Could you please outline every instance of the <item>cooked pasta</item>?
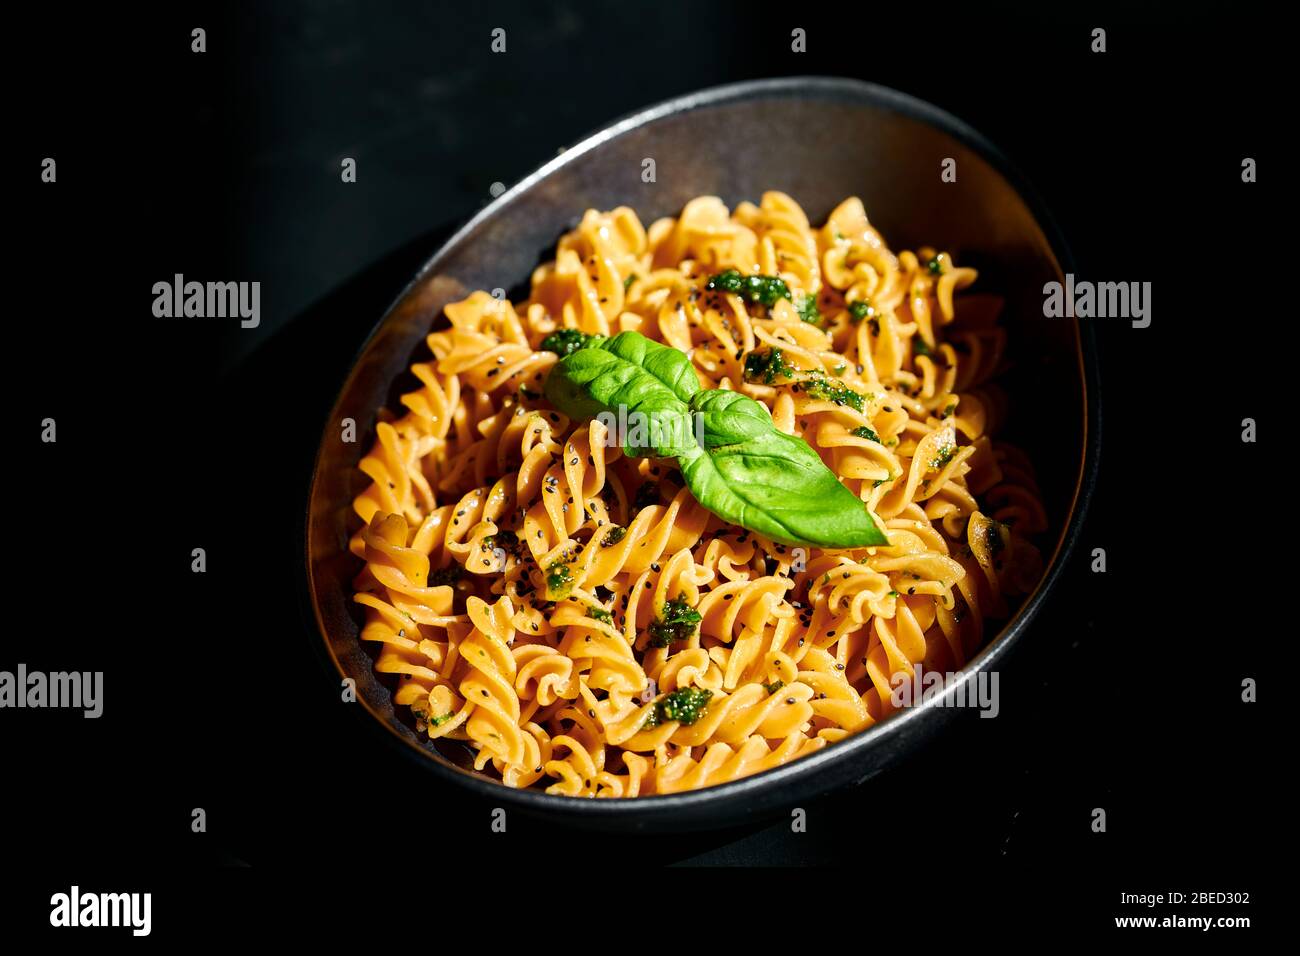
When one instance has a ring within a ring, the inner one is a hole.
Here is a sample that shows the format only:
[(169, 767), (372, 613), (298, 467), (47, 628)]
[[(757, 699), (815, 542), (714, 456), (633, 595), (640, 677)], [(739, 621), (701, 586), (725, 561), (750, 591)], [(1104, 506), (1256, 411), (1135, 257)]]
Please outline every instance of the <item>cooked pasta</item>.
[[(446, 326), (426, 337), (431, 358), (411, 368), (420, 386), (402, 397), (403, 415), (381, 412), (373, 448), (359, 466), (370, 482), (353, 503), (361, 522), (350, 548), (365, 564), (355, 583), (366, 620), (361, 637), (378, 645), (376, 669), (396, 679), (395, 703), (410, 710), (418, 733), (469, 748), (474, 766), (510, 785), (572, 796), (617, 797), (672, 793), (723, 783), (800, 758), (890, 716), (892, 684), (915, 669), (961, 669), (1042, 572), (1034, 539), (1048, 524), (1025, 457), (993, 439), (1008, 403), (992, 380), (1005, 361), (996, 296), (964, 293), (977, 274), (932, 248), (892, 253), (856, 198), (846, 200), (816, 229), (791, 197), (771, 191), (730, 211), (718, 197), (700, 197), (645, 229), (633, 210), (588, 211), (531, 279), (530, 298), (517, 305), (480, 291), (445, 308)], [(581, 339), (635, 333), (685, 354), (701, 388), (740, 392), (765, 406), (777, 431), (803, 439), (886, 534), (888, 544), (835, 548), (773, 539), (721, 518), (694, 495), (672, 457), (633, 457), (604, 420), (569, 416), (544, 396), (565, 328)], [(760, 280), (780, 294), (755, 295)]]

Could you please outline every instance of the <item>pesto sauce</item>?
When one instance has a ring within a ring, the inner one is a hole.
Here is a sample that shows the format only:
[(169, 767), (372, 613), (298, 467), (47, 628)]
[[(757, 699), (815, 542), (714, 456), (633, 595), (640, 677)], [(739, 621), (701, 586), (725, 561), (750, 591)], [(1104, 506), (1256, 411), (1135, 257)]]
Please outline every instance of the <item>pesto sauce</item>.
[(809, 295), (804, 295), (797, 308), (798, 313), (803, 322), (819, 326), (823, 323), (823, 317), (817, 305), (815, 296)]
[(690, 639), (694, 634), (698, 625), (702, 619), (700, 614), (679, 597), (665, 603), (662, 611), (656, 620), (649, 625), (649, 646), (663, 648), (673, 643)]
[(654, 709), (643, 724), (641, 729), (649, 729), (663, 722), (674, 721), (687, 726), (694, 724), (705, 711), (713, 692), (693, 687), (685, 687), (666, 695), (664, 699), (656, 703)]
[(709, 291), (722, 291), (738, 295), (750, 302), (770, 307), (783, 298), (789, 301), (792, 295), (786, 283), (778, 277), (763, 275), (745, 275), (733, 269), (712, 276), (706, 281), (705, 289)]
[(792, 378), (797, 370), (784, 360), (782, 349), (776, 348), (750, 352), (746, 357), (744, 365), (744, 378), (747, 382), (771, 385), (779, 378)]
[(864, 300), (853, 302), (848, 304), (848, 310), (853, 324), (859, 324), (865, 319), (870, 319), (875, 317), (875, 310), (868, 300)]
[(558, 560), (547, 568), (546, 580), (548, 600), (561, 600), (567, 596), (573, 587), (573, 580), (570, 565)]
[(838, 405), (846, 405), (861, 413), (864, 407), (864, 396), (837, 380), (828, 379), (819, 375), (815, 375), (804, 383), (804, 389), (811, 398), (828, 401)]
[(561, 358), (565, 357), (581, 349), (586, 347), (594, 341), (603, 340), (603, 336), (587, 334), (573, 328), (562, 328), (545, 337), (541, 344), (541, 350), (553, 352)]
[[(803, 372), (785, 361), (780, 347), (751, 352), (746, 356), (743, 375), (745, 382), (757, 384), (772, 385), (779, 379), (795, 379)], [(813, 398), (851, 407), (860, 412), (864, 409), (865, 397), (837, 379), (827, 378), (823, 372), (815, 371), (809, 373), (795, 384), (794, 391), (802, 390)]]
[(956, 453), (957, 447), (955, 444), (950, 442), (939, 449), (936, 455), (929, 463), (932, 470), (940, 470), (948, 464)]

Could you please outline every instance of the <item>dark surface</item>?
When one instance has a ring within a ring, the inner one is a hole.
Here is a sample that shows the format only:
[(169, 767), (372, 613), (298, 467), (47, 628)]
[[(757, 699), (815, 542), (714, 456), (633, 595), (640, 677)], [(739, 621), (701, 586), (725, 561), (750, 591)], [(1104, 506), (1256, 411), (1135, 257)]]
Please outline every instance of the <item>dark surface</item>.
[[(8, 401), (22, 454), (11, 456), (12, 601), (28, 623), (8, 629), (0, 667), (105, 669), (106, 715), (96, 722), (49, 711), (0, 714), (8, 766), (22, 768), (9, 792), (14, 857), (111, 865), (238, 860), (328, 867), (344, 857), (419, 862), (432, 841), (460, 861), (522, 863), (561, 847), (570, 868), (590, 852), (611, 863), (843, 863), (873, 874), (978, 873), (1002, 859), (1042, 872), (1041, 891), (1078, 880), (1091, 916), (1106, 915), (1120, 889), (1260, 887), (1262, 862), (1275, 855), (1281, 677), (1276, 651), (1290, 625), (1275, 620), (1274, 550), (1288, 518), (1276, 507), (1279, 415), (1266, 390), (1282, 377), (1274, 256), (1269, 226), (1280, 205), (1275, 40), (1244, 17), (1190, 11), (1182, 24), (1118, 14), (873, 12), (858, 26), (841, 5), (824, 18), (800, 10), (810, 53), (789, 52), (789, 11), (667, 4), (639, 13), (618, 5), (476, 9), (345, 4), (162, 13), (136, 23), (15, 16), (14, 41), (48, 79), (18, 85), (8, 180), (16, 185)], [(1107, 417), (1101, 476), (1081, 554), (1002, 679), (1002, 717), (968, 721), (904, 765), (859, 788), (809, 806), (807, 834), (783, 824), (652, 841), (587, 836), (520, 819), (494, 839), (483, 807), (441, 790), (370, 743), (310, 654), (294, 591), (295, 533), (309, 457), (331, 398), (365, 332), (447, 229), (487, 202), (491, 182), (510, 183), (612, 117), (679, 93), (751, 77), (815, 72), (860, 76), (931, 100), (989, 136), (1025, 171), (1056, 215), (1086, 278), (1153, 282), (1153, 326), (1098, 322)], [(150, 286), (172, 274), (263, 281), (262, 328), (152, 319)], [(209, 22), (209, 54), (189, 54), (189, 27)], [(58, 445), (38, 444), (36, 423), (49, 414), (59, 421)], [(1103, 19), (1111, 50), (1090, 55), (1087, 32)], [(37, 182), (43, 155), (59, 158), (57, 186)], [(1260, 678), (1261, 704), (1239, 702), (1244, 676)], [(1239, 442), (1240, 420), (1258, 418), (1262, 444)], [(1241, 157), (1259, 159), (1262, 182), (1241, 184)], [(359, 183), (339, 183), (340, 157), (358, 158)], [(489, 30), (508, 28), (508, 54), (488, 53)], [(209, 573), (189, 572), (194, 546), (208, 548)], [(1108, 573), (1089, 572), (1090, 548), (1107, 549)], [(1108, 833), (1089, 831), (1091, 808), (1107, 808)], [(208, 810), (208, 833), (189, 832), (194, 806)]]

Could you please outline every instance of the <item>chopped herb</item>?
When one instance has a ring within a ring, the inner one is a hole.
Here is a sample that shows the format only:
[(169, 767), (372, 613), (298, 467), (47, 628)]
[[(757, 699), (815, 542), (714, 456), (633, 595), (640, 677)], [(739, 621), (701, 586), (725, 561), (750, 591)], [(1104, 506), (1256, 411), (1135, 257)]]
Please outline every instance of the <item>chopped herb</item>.
[(547, 589), (547, 600), (561, 600), (567, 596), (573, 585), (572, 573), (569, 565), (561, 561), (557, 561), (548, 568), (546, 577)]
[(627, 532), (626, 527), (616, 525), (610, 528), (604, 536), (601, 543), (603, 547), (609, 547), (623, 540)]
[(860, 301), (849, 303), (848, 310), (853, 324), (859, 324), (865, 319), (872, 319), (876, 316), (874, 308), (867, 299)]
[(625, 293), (629, 290), (633, 282), (638, 278), (634, 273), (625, 278), (623, 285)]
[(851, 434), (855, 436), (877, 442), (881, 442), (879, 436), (873, 429), (868, 426), (860, 426), (852, 430)]
[(947, 263), (946, 262), (947, 257), (943, 253), (939, 253), (926, 263), (926, 267), (932, 275), (942, 275), (946, 270)]
[(782, 350), (778, 348), (750, 352), (746, 357), (744, 365), (744, 377), (747, 382), (771, 385), (778, 378), (791, 378), (797, 370), (784, 360)]
[(758, 303), (768, 307), (773, 306), (780, 299), (791, 300), (791, 293), (785, 282), (778, 277), (762, 275), (745, 275), (734, 269), (714, 275), (707, 280), (705, 289), (711, 291), (723, 291), (739, 295), (752, 303)]
[(944, 409), (942, 413), (942, 417), (946, 418), (952, 415), (954, 411), (956, 406), (955, 402), (948, 404)]
[(657, 620), (651, 623), (649, 630), (650, 635), (649, 646), (656, 647), (666, 647), (675, 642), (689, 640), (695, 633), (696, 629), (702, 618), (700, 614), (680, 598), (666, 602)]
[(918, 334), (913, 337), (912, 344), (913, 352), (919, 356), (932, 356), (932, 350), (921, 335)]
[(864, 406), (864, 399), (862, 395), (841, 382), (815, 375), (805, 382), (805, 390), (811, 398), (833, 402), (838, 405), (846, 405), (860, 412)]
[(587, 334), (573, 328), (562, 328), (544, 338), (541, 344), (542, 351), (550, 351), (562, 358), (589, 346), (592, 342), (603, 340), (603, 336)]
[(655, 723), (674, 721), (688, 726), (694, 724), (705, 711), (712, 696), (712, 691), (691, 687), (686, 687), (673, 692), (657, 703), (653, 715), (656, 719)]
[(929, 463), (932, 470), (938, 470), (944, 468), (951, 460), (957, 451), (957, 447), (953, 442), (948, 442), (939, 449), (936, 455)]
[(588, 616), (595, 620), (609, 624), (613, 624), (613, 619), (611, 613), (603, 608), (593, 605), (587, 605)]
[(440, 726), (450, 720), (455, 716), (455, 712), (449, 712), (445, 714), (436, 716), (426, 715), (425, 719), (427, 723), (433, 726)]
[(783, 681), (779, 680), (774, 681), (774, 682), (762, 685), (770, 696), (774, 694), (785, 686)]
[(822, 325), (823, 317), (817, 305), (815, 296), (811, 295), (804, 295), (797, 308), (798, 313), (803, 322), (818, 326)]

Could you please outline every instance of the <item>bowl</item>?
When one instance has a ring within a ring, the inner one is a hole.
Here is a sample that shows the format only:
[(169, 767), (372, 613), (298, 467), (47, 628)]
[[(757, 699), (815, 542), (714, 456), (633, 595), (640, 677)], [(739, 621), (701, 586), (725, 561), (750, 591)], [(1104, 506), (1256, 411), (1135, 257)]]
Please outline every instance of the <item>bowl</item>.
[[(409, 716), (394, 709), (390, 683), (374, 674), (372, 652), (359, 641), (360, 616), (350, 597), (359, 564), (346, 545), (357, 524), (350, 502), (366, 483), (355, 467), (372, 443), (376, 413), (410, 385), (408, 366), (426, 354), (423, 340), (447, 305), (476, 289), (526, 291), (529, 274), (587, 209), (631, 205), (645, 222), (676, 214), (695, 195), (716, 194), (730, 206), (773, 189), (788, 193), (819, 223), (844, 196), (859, 195), (871, 220), (893, 249), (932, 245), (981, 270), (978, 288), (1003, 294), (1013, 372), (1002, 380), (1012, 400), (1004, 436), (1020, 443), (1036, 466), (1050, 526), (1044, 577), (1007, 623), (964, 669), (965, 681), (996, 667), (1025, 633), (1054, 586), (1078, 535), (1096, 467), (1100, 425), (1094, 341), (1077, 320), (1043, 317), (1044, 285), (1073, 270), (1066, 246), (1032, 190), (993, 145), (958, 119), (905, 94), (852, 79), (804, 77), (749, 82), (702, 91), (629, 115), (566, 150), (486, 206), (429, 259), (366, 340), (324, 426), (307, 501), (305, 553), (308, 595), (328, 661), (341, 677), (353, 679), (364, 721), (443, 784), (475, 793), (494, 805), (545, 815), (560, 823), (628, 831), (681, 830), (738, 825), (868, 778), (940, 731), (956, 712), (938, 701), (903, 711), (850, 738), (778, 768), (723, 785), (680, 794), (616, 799), (565, 798), (506, 786), (417, 735)], [(349, 417), (358, 423), (357, 442), (343, 443), (339, 423)], [(940, 176), (955, 160), (956, 182)]]

